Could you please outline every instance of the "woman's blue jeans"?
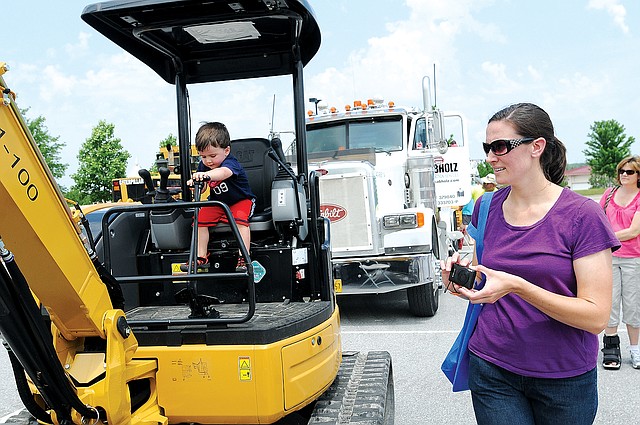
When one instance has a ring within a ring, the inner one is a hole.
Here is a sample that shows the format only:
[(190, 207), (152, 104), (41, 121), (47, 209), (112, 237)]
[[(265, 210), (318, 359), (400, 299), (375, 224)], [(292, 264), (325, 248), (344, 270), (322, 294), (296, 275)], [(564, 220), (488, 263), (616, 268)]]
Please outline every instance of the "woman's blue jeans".
[(506, 425), (527, 425), (568, 424), (583, 425), (592, 424), (596, 415), (598, 404), (597, 381), (597, 368), (576, 377), (557, 379), (525, 377), (508, 371), (482, 359), (471, 353), (469, 369), (469, 384), (477, 424)]

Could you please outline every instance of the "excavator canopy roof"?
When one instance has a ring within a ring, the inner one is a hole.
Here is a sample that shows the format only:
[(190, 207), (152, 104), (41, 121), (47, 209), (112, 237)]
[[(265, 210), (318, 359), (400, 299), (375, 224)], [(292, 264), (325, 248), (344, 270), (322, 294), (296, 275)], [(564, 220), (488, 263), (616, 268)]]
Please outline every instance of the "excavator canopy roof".
[(150, 67), (169, 83), (175, 83), (176, 74), (182, 73), (187, 84), (285, 75), (294, 73), (295, 52), (294, 45), (299, 44), (302, 63), (306, 65), (319, 49), (321, 37), (319, 28), (311, 8), (305, 0), (117, 0), (87, 5), (82, 14), (82, 19), (109, 39)]

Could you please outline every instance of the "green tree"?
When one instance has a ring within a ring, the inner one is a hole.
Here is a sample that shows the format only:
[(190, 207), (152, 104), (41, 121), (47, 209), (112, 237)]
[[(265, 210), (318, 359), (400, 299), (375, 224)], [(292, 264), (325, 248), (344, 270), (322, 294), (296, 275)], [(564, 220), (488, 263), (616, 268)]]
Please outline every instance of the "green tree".
[(87, 205), (93, 203), (91, 197), (86, 194), (80, 192), (80, 190), (74, 185), (70, 190), (65, 193), (65, 197), (76, 202), (81, 205)]
[(119, 138), (114, 137), (114, 125), (102, 120), (93, 128), (91, 136), (83, 144), (77, 156), (79, 163), (78, 171), (72, 177), (75, 183), (70, 193), (76, 195), (78, 202), (87, 203), (106, 201), (112, 199), (112, 179), (125, 177), (127, 161), (131, 156), (129, 152), (124, 149)]
[[(159, 143), (159, 148), (167, 148), (167, 150), (169, 146), (173, 147), (177, 147), (178, 145), (176, 136), (174, 136), (171, 132), (168, 136)], [(158, 168), (157, 161), (154, 161), (154, 162), (149, 169), (150, 172), (157, 172)]]
[(26, 116), (29, 108), (20, 110), (20, 111), (36, 143), (52, 174), (55, 179), (59, 179), (63, 177), (68, 166), (69, 165), (62, 162), (60, 154), (65, 144), (59, 141), (60, 136), (52, 136), (45, 124), (45, 117), (39, 116), (32, 120)]
[(493, 170), (491, 166), (485, 161), (481, 162), (480, 161), (477, 165), (478, 174), (481, 178), (491, 173), (493, 173)]
[(159, 147), (160, 148), (171, 146), (173, 147), (177, 146), (177, 138), (171, 132), (167, 137), (160, 142)]
[(616, 169), (617, 164), (624, 158), (631, 154), (630, 147), (635, 141), (633, 136), (626, 137), (624, 126), (611, 118), (611, 120), (597, 121), (590, 127), (591, 132), (588, 134), (587, 149), (583, 151), (587, 160), (587, 164), (591, 167), (590, 185), (595, 188), (610, 186), (614, 182)]

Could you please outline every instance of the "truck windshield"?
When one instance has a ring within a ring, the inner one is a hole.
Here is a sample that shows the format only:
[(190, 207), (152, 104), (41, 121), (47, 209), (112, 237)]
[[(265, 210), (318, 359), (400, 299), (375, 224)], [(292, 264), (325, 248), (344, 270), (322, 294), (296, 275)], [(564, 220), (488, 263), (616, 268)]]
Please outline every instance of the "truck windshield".
[(375, 117), (346, 121), (338, 121), (316, 124), (307, 127), (307, 138), (308, 152), (313, 153), (318, 152), (365, 148), (373, 148), (377, 151), (395, 151), (402, 150), (403, 131), (401, 115), (393, 117)]

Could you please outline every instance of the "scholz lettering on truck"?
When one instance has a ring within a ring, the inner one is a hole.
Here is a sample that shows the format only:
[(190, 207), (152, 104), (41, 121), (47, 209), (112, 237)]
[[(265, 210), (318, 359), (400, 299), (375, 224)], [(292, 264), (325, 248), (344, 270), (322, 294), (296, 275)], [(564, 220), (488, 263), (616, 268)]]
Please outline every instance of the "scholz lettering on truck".
[(435, 165), (435, 171), (436, 173), (447, 172), (458, 172), (458, 163), (445, 163), (443, 164), (439, 164)]

